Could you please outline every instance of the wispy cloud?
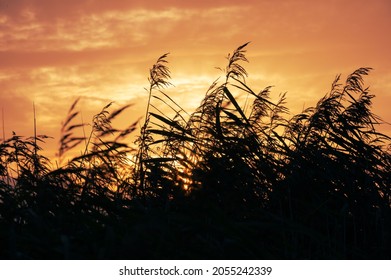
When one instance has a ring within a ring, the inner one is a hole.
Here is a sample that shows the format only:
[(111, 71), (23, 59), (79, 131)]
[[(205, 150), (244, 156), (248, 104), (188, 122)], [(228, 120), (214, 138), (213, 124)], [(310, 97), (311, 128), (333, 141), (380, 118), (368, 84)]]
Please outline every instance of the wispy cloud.
[[(196, 30), (200, 33), (192, 38), (196, 41), (210, 32), (224, 27), (228, 19), (233, 20), (245, 9), (240, 7), (229, 7), (227, 8), (216, 8), (209, 10), (172, 8), (160, 10), (135, 9), (131, 10), (81, 14), (71, 20), (64, 18), (59, 18), (53, 21), (42, 21), (33, 10), (26, 10), (16, 19), (3, 15), (1, 16), (2, 28), (0, 35), (0, 51), (38, 52), (51, 51), (78, 51), (111, 48), (119, 48), (126, 46), (158, 44), (161, 38), (168, 40), (183, 36), (183, 27), (192, 29), (197, 26)], [(238, 32), (240, 28), (230, 28), (224, 32), (225, 36)], [(207, 33), (204, 28), (210, 28)]]

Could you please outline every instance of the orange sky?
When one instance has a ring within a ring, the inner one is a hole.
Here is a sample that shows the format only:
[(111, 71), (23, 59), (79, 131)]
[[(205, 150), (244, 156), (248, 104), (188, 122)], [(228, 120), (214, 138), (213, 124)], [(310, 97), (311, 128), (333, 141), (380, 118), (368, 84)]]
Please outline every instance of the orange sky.
[[(49, 156), (54, 156), (57, 146), (61, 121), (65, 118), (68, 108), (78, 96), (82, 96), (80, 108), (86, 121), (110, 101), (116, 101), (116, 107), (130, 102), (136, 104), (125, 114), (129, 123), (142, 116), (146, 103), (147, 95), (143, 88), (148, 86), (147, 79), (149, 68), (162, 53), (170, 52), (169, 58), (174, 88), (165, 91), (187, 109), (196, 108), (209, 85), (222, 74), (214, 67), (224, 67), (226, 54), (245, 42), (250, 41), (247, 54), (250, 63), (246, 67), (249, 73), (248, 83), (257, 91), (273, 84), (272, 97), (287, 90), (287, 101), (292, 113), (298, 113), (303, 107), (312, 105), (328, 91), (335, 75), (341, 73), (343, 77), (362, 66), (369, 66), (375, 69), (366, 80), (376, 97), (373, 108), (384, 120), (391, 122), (391, 113), (389, 109), (391, 102), (391, 0), (309, 1), (273, 1), (269, 0), (249, 1), (186, 1), (174, 0), (168, 1), (84, 0), (0, 0), (0, 107), (4, 108), (6, 138), (14, 131), (19, 135), (29, 136), (33, 134), (32, 102), (36, 103), (38, 133), (53, 136), (54, 140), (48, 140), (47, 151)], [(391, 135), (391, 129), (388, 124), (381, 129)]]

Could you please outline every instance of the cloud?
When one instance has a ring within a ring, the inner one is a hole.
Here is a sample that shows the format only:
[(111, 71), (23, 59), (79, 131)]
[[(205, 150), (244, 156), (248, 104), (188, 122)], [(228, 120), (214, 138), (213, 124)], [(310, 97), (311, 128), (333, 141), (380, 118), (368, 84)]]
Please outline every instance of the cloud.
[(125, 17), (121, 14), (106, 13), (102, 15), (84, 15), (72, 21), (68, 19), (60, 19), (53, 23), (43, 22), (37, 21), (34, 16), (27, 20), (16, 22), (8, 18), (3, 19), (2, 30), (0, 34), (1, 41), (0, 46), (0, 51), (38, 52), (57, 51), (76, 51), (118, 47), (122, 41), (121, 36), (124, 31), (124, 26), (127, 26), (129, 36), (135, 42), (142, 40), (141, 32), (137, 26), (139, 18), (137, 14), (133, 13)]
[[(158, 44), (163, 38), (168, 41), (178, 36), (184, 36), (194, 35), (190, 38), (196, 41), (215, 31), (217, 38), (221, 32), (216, 32), (225, 27), (228, 19), (234, 21), (244, 8), (238, 7), (225, 7), (208, 10), (171, 8), (163, 10), (156, 10), (136, 9), (120, 11), (104, 11), (97, 13), (80, 14), (71, 20), (67, 18), (59, 18), (52, 22), (44, 21), (32, 10), (28, 10), (17, 20), (3, 15), (0, 19), (2, 23), (0, 51), (38, 52), (57, 51), (76, 51), (120, 48), (124, 46), (147, 46), (151, 44)], [(239, 31), (238, 28), (227, 28), (224, 32), (224, 36), (229, 36)], [(188, 35), (183, 31), (191, 31)]]

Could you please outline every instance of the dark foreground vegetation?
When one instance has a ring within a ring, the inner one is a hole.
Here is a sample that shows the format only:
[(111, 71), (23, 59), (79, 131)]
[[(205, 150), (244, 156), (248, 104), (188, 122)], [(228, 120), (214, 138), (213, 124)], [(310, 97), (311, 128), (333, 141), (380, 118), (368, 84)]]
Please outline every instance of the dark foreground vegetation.
[[(245, 44), (229, 55), (224, 78), (213, 83), (198, 108), (190, 115), (164, 91), (170, 85), (166, 54), (160, 57), (150, 71), (146, 116), (136, 142), (130, 144), (129, 135), (138, 127), (136, 122), (121, 130), (112, 127), (112, 120), (120, 114), (131, 109), (126, 106), (114, 111), (109, 104), (95, 116), (90, 126), (78, 122), (77, 99), (71, 107), (63, 124), (57, 166), (41, 155), (40, 143), (48, 136), (40, 135), (25, 139), (16, 135), (0, 144), (0, 257), (7, 259), (263, 259), (390, 259), (391, 221), (390, 197), (391, 175), (390, 138), (375, 130), (382, 121), (370, 111), (373, 96), (363, 84), (363, 77), (368, 74), (370, 68), (361, 68), (353, 72), (343, 83), (338, 75), (328, 92), (316, 105), (291, 118), (285, 105), (285, 94), (274, 102), (269, 96), (269, 87), (259, 92), (252, 89), (246, 83)], [(66, 154), (75, 149), (83, 150), (79, 156), (68, 160)], [(245, 103), (238, 99), (239, 95), (246, 96)], [(164, 112), (157, 110), (162, 103), (165, 107)]]

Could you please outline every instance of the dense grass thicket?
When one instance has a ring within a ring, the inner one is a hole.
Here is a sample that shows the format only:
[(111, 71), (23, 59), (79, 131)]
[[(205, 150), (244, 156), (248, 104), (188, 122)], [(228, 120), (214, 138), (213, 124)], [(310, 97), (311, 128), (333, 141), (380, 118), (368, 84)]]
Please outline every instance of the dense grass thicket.
[[(292, 117), (286, 106), (284, 93), (275, 103), (270, 97), (270, 86), (258, 92), (249, 87), (246, 81), (247, 73), (243, 65), (247, 62), (244, 44), (228, 55), (223, 77), (212, 83), (199, 107), (192, 113), (187, 112), (167, 94), (166, 88), (171, 86), (166, 54), (160, 57), (150, 70), (145, 119), (142, 124), (130, 123), (126, 129), (115, 129), (111, 123), (116, 116), (132, 109), (129, 105), (112, 112), (110, 103), (97, 114), (89, 125), (79, 122), (78, 99), (71, 107), (62, 125), (57, 164), (42, 156), (40, 146), (47, 136), (38, 134), (24, 139), (16, 134), (12, 138), (3, 140), (0, 146), (0, 257), (6, 259), (266, 259), (389, 259), (391, 255), (391, 175), (390, 137), (375, 131), (382, 120), (371, 112), (372, 95), (364, 85), (363, 78), (371, 68), (360, 68), (348, 76), (344, 83), (338, 75), (328, 92), (317, 104)], [(68, 160), (67, 154), (75, 150), (81, 150), (80, 156)], [(137, 133), (136, 143), (131, 143), (129, 136)], [(237, 96), (246, 96), (245, 103), (238, 100)]]

